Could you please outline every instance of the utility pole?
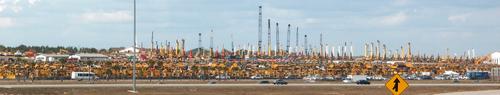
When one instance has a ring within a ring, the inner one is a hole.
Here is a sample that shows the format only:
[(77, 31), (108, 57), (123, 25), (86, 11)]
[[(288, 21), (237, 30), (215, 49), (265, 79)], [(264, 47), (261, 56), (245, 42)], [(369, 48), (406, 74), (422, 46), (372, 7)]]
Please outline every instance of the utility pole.
[(134, 3), (133, 5), (134, 15), (134, 19), (133, 23), (134, 27), (133, 29), (134, 32), (133, 39), (134, 37), (133, 41), (134, 39), (133, 52), (134, 53), (133, 56), (132, 60), (133, 68), (133, 85), (132, 90), (131, 92), (135, 93), (137, 92), (136, 87), (136, 62), (137, 58), (136, 43), (137, 45), (136, 39), (137, 41), (136, 32), (136, 0), (134, 0), (133, 3)]

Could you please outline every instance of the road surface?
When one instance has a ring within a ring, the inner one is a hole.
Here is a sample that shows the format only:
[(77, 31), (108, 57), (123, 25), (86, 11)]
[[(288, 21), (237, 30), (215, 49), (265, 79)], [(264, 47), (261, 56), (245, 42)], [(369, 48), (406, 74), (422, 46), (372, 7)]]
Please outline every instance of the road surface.
[[(63, 87), (130, 87), (133, 85), (131, 84), (23, 84), (19, 85), (0, 85), (0, 88), (42, 88), (49, 87), (54, 88)], [(276, 85), (268, 84), (137, 84), (138, 87), (208, 87), (212, 86), (229, 87), (245, 87), (264, 86), (274, 86)], [(500, 84), (410, 84), (411, 87), (420, 87), (418, 86), (424, 87), (431, 86), (429, 87), (438, 86), (450, 86), (457, 87), (464, 86), (462, 87), (469, 86), (493, 86), (500, 87)], [(366, 85), (346, 84), (289, 84), (287, 85), (278, 85), (281, 86), (361, 86), (359, 87), (368, 86), (385, 86), (385, 84), (376, 84)]]
[(500, 90), (486, 90), (482, 91), (473, 91), (459, 92), (455, 92), (447, 93), (435, 94), (438, 95), (499, 95), (500, 91)]

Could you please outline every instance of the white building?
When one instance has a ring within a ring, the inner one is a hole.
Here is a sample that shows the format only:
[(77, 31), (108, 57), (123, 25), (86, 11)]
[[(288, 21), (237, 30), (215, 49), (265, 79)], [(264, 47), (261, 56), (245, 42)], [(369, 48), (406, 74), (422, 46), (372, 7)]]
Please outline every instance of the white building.
[(13, 54), (16, 56), (23, 56), (23, 53), (18, 50)]
[(80, 61), (109, 61), (111, 58), (108, 56), (102, 54), (88, 53), (84, 53), (82, 54), (77, 54), (69, 56), (69, 59), (76, 59)]
[(500, 52), (495, 52), (491, 54), (491, 63), (494, 64), (500, 64)]
[(48, 54), (41, 54), (35, 57), (35, 61), (45, 61), (43, 62), (47, 61), (49, 62), (58, 61), (62, 59), (66, 59), (70, 56), (68, 55), (64, 55)]
[[(130, 48), (126, 48), (124, 49), (119, 51), (119, 53), (133, 53), (134, 48), (132, 47), (128, 47)], [(136, 50), (135, 48), (136, 52), (139, 52), (139, 49), (136, 48)]]

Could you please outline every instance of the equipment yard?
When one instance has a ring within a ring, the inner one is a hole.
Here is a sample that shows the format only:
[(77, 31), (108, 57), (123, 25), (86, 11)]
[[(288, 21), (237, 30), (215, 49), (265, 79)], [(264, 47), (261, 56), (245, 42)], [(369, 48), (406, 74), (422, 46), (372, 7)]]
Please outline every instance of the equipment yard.
[(367, 1), (322, 0), (291, 2), (283, 0), (0, 0), (0, 62), (0, 95), (168, 95), (458, 95), (500, 95), (500, 51), (499, 47), (500, 25), (500, 0), (487, 0), (480, 2), (470, 2), (459, 0), (446, 0), (435, 2), (420, 0), (397, 0)]

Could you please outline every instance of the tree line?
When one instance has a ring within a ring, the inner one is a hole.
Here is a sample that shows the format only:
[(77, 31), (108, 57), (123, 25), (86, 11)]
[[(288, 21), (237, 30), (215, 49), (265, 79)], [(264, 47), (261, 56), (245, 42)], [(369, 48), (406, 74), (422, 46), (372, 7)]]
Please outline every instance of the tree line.
[(0, 45), (0, 52), (17, 52), (15, 51), (25, 52), (30, 50), (37, 53), (57, 53), (61, 52), (70, 53), (101, 53), (109, 51), (105, 49), (90, 48), (84, 47), (73, 47), (69, 46), (69, 47), (58, 46), (52, 47), (54, 46), (34, 46), (20, 45), (15, 47), (11, 47), (2, 45)]

